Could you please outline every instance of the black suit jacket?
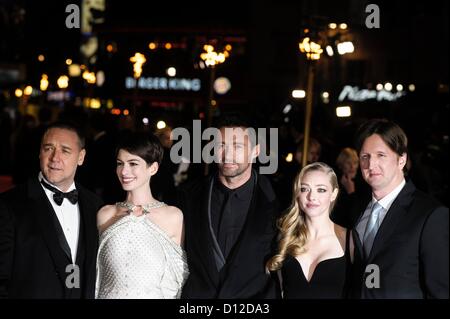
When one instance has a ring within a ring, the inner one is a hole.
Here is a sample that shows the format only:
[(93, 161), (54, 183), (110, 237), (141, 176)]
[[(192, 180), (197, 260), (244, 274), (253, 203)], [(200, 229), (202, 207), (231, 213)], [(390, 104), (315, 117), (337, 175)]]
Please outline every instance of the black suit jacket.
[(212, 177), (206, 178), (202, 181), (188, 185), (181, 191), (180, 206), (184, 213), (185, 225), (185, 244), (190, 274), (183, 289), (182, 298), (275, 298), (279, 297), (279, 288), (275, 278), (265, 273), (265, 263), (273, 253), (276, 236), (276, 229), (275, 224), (278, 213), (278, 204), (270, 182), (264, 176), (258, 175), (248, 214), (244, 226), (223, 267), (219, 273), (214, 256), (213, 235), (209, 226), (208, 206), (209, 198), (209, 189), (212, 182)]
[[(415, 299), (424, 298), (449, 298), (449, 209), (442, 206), (428, 195), (416, 189), (413, 183), (408, 181), (395, 200), (387, 213), (376, 235), (370, 255), (366, 261), (363, 260), (361, 239), (354, 228), (353, 232), (355, 247), (353, 298), (411, 298)], [(368, 282), (372, 281), (375, 272), (371, 270), (365, 273), (366, 267), (369, 263), (379, 267), (380, 288), (366, 288), (366, 278), (369, 274)], [(361, 206), (360, 211), (364, 212), (365, 206)]]
[(102, 205), (101, 200), (94, 194), (77, 184), (76, 187), (79, 193), (80, 227), (79, 239), (76, 264), (80, 267), (80, 288), (67, 288), (66, 279), (73, 283), (70, 276), (76, 273), (70, 269), (66, 273), (66, 267), (72, 263), (70, 253), (70, 249), (55, 213), (48, 199), (37, 178), (33, 178), (26, 183), (0, 195), (0, 297), (7, 298), (93, 298), (95, 290), (95, 277), (96, 257), (98, 242), (98, 233), (96, 227), (96, 213)]

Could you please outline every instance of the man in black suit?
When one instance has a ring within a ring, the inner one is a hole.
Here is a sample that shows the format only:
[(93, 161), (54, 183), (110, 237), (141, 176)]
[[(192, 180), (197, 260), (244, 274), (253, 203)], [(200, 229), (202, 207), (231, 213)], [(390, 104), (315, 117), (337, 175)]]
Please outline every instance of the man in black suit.
[(416, 189), (412, 182), (405, 179), (403, 171), (407, 160), (407, 138), (403, 130), (395, 123), (380, 119), (374, 119), (363, 124), (358, 130), (356, 147), (359, 153), (361, 171), (364, 179), (372, 188), (372, 198), (360, 215), (353, 232), (355, 247), (353, 297), (370, 298), (449, 298), (449, 211), (428, 195)]
[(96, 213), (102, 205), (101, 200), (91, 192), (74, 182), (77, 166), (82, 165), (85, 155), (84, 140), (78, 130), (70, 123), (55, 123), (47, 128), (42, 139), (39, 158), (41, 171), (38, 176), (30, 179), (26, 183), (0, 195), (0, 298), (94, 298), (95, 282), (95, 267), (98, 238), (96, 226)]
[(247, 132), (249, 127), (244, 118), (230, 115), (224, 118), (219, 126), (220, 130), (217, 135), (218, 172), (198, 182), (186, 185), (181, 192), (181, 208), (184, 214), (185, 224), (185, 243), (190, 274), (183, 290), (182, 298), (275, 298), (279, 296), (278, 287), (274, 278), (265, 272), (265, 263), (273, 252), (276, 233), (275, 221), (278, 213), (277, 201), (271, 185), (267, 178), (252, 169), (252, 162), (259, 154), (259, 145), (251, 142)]

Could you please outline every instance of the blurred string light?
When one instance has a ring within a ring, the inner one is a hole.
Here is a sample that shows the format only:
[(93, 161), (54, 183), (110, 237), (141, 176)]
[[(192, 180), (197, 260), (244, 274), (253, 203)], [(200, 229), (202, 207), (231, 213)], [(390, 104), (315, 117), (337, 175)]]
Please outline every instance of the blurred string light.
[(185, 49), (187, 48), (187, 44), (183, 41), (178, 42), (174, 41), (159, 41), (161, 42), (156, 41), (152, 41), (148, 43), (148, 48), (151, 50), (163, 49), (167, 50), (178, 49)]
[(84, 79), (90, 84), (95, 84), (96, 82), (96, 76), (94, 72), (90, 72), (87, 70), (85, 70), (82, 75), (83, 79)]
[(69, 79), (68, 76), (64, 75), (61, 75), (57, 80), (57, 84), (60, 89), (64, 89), (68, 87), (69, 83)]
[(29, 96), (33, 93), (33, 89), (32, 86), (29, 85), (25, 87), (24, 92), (23, 90), (24, 95)]
[(409, 91), (411, 92), (415, 91), (415, 85), (414, 84), (410, 84), (408, 87)]
[(335, 29), (337, 28), (337, 24), (335, 23), (329, 23), (328, 26), (329, 28), (334, 30)]
[(292, 107), (292, 106), (291, 104), (287, 104), (283, 109), (283, 111), (281, 111), (285, 114), (289, 113), (291, 111)]
[(80, 65), (76, 64), (70, 64), (68, 68), (69, 76), (73, 77), (77, 77), (81, 75), (81, 70)]
[(336, 108), (336, 113), (337, 117), (350, 117), (351, 115), (351, 107), (349, 106), (340, 106)]
[(174, 77), (176, 74), (176, 68), (174, 67), (169, 67), (166, 71), (167, 75), (171, 77)]
[(285, 161), (289, 163), (293, 161), (293, 153), (288, 153), (286, 157), (285, 156)]
[(159, 121), (158, 121), (156, 125), (157, 129), (162, 129), (166, 128), (166, 124), (165, 121), (161, 120)]
[(68, 58), (67, 60), (66, 58), (66, 65), (70, 66), (72, 63), (73, 62), (72, 59)]
[(401, 84), (397, 84), (396, 89), (396, 90), (400, 92), (401, 91), (403, 91), (403, 85)]
[(106, 49), (107, 52), (109, 53), (113, 53), (117, 51), (117, 44), (115, 42), (107, 44)]
[(227, 93), (231, 88), (231, 83), (229, 79), (225, 77), (218, 77), (214, 82), (214, 88), (215, 92), (222, 95)]
[(106, 105), (108, 109), (112, 109), (114, 107), (114, 103), (112, 99), (108, 99)]
[(224, 52), (218, 52), (214, 51), (214, 46), (207, 44), (203, 46), (204, 52), (200, 54), (200, 58), (203, 60), (207, 67), (208, 66), (215, 66), (215, 65), (223, 63), (229, 55), (229, 53), (226, 49)]
[(294, 98), (298, 98), (300, 99), (305, 98), (306, 94), (307, 93), (303, 90), (297, 90), (297, 89), (292, 91), (292, 97)]
[(133, 64), (133, 66), (134, 78), (138, 78), (141, 76), (142, 72), (142, 68), (143, 64), (147, 61), (144, 55), (138, 52), (134, 54), (134, 56), (130, 58), (130, 62), (134, 63)]
[(387, 91), (391, 91), (393, 87), (393, 85), (389, 82), (388, 82), (384, 84), (384, 89)]
[(43, 54), (39, 54), (41, 55), (38, 55), (38, 60), (39, 62), (43, 62), (45, 60), (45, 56)]
[[(350, 41), (344, 41), (336, 40), (338, 41), (333, 40), (333, 43), (331, 43), (325, 47), (328, 56), (334, 56), (335, 50), (341, 55), (349, 53), (353, 53), (355, 49), (353, 43)], [(341, 39), (347, 37), (343, 34), (346, 34), (348, 30), (348, 27), (347, 23), (329, 23), (328, 26), (327, 38), (326, 42), (329, 43), (331, 39)]]
[(22, 97), (23, 93), (24, 92), (20, 89), (18, 87), (15, 91), (15, 96), (19, 98)]
[(90, 108), (95, 109), (100, 109), (101, 107), (101, 103), (100, 99), (95, 98), (91, 98), (93, 99), (90, 99), (90, 103), (89, 104)]
[(328, 56), (332, 56), (334, 55), (334, 51), (332, 47), (333, 46), (327, 45), (326, 47), (326, 51), (328, 55)]
[(353, 53), (354, 51), (354, 46), (352, 42), (350, 41), (346, 41), (344, 42), (338, 43), (337, 46), (338, 53), (341, 55), (348, 53)]
[(95, 82), (99, 87), (103, 86), (103, 85), (105, 81), (105, 75), (104, 71), (100, 70), (97, 72), (98, 73), (93, 75), (96, 77), (96, 82)]
[(320, 44), (310, 41), (310, 37), (305, 37), (301, 43), (299, 43), (299, 48), (302, 53), (306, 53), (307, 59), (310, 60), (318, 60), (320, 59), (320, 55), (323, 53), (323, 49), (321, 48)]
[(321, 98), (322, 96), (322, 100), (324, 104), (328, 104), (329, 102), (329, 92), (325, 92), (327, 91), (323, 92), (322, 91)]
[(48, 77), (47, 74), (42, 74), (42, 76), (40, 82), (40, 90), (42, 91), (46, 91), (49, 85)]

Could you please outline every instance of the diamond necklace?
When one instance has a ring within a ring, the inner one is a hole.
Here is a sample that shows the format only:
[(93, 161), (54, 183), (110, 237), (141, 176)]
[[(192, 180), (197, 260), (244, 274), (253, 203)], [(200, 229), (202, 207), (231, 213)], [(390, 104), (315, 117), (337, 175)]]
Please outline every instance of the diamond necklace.
[(151, 209), (163, 207), (168, 205), (163, 202), (157, 201), (148, 204), (142, 205), (135, 205), (131, 203), (127, 202), (120, 202), (116, 203), (116, 206), (120, 207), (127, 208), (129, 214), (133, 212), (133, 210), (137, 207), (141, 207), (143, 211), (144, 216), (145, 215), (149, 214)]

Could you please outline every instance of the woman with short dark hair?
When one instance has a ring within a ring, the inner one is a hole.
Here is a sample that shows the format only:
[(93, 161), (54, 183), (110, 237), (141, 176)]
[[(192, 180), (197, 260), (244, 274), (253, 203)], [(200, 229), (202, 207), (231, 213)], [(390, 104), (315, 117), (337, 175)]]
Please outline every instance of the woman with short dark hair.
[(157, 172), (163, 156), (163, 148), (159, 141), (154, 135), (146, 133), (131, 133), (119, 142), (117, 150), (117, 176), (126, 194), (126, 201), (103, 207), (97, 215), (97, 224), (100, 235), (100, 241), (97, 262), (97, 275), (96, 298), (129, 298), (164, 299), (179, 298), (183, 286), (188, 274), (185, 252), (182, 247), (184, 234), (183, 215), (179, 209), (156, 200), (153, 196), (150, 186), (150, 180)]

